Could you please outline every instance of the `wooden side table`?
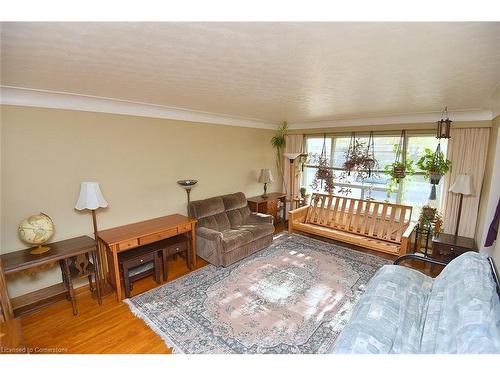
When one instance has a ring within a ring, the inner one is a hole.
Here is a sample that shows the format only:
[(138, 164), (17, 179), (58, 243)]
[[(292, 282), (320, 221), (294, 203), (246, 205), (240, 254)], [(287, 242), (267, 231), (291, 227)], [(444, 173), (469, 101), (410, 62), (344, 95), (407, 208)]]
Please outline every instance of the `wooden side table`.
[(1, 255), (1, 259), (5, 275), (13, 274), (27, 270), (32, 270), (45, 267), (54, 263), (59, 262), (61, 269), (63, 282), (46, 288), (17, 297), (11, 299), (12, 308), (15, 316), (20, 316), (52, 303), (59, 301), (65, 297), (69, 298), (71, 302), (73, 310), (73, 315), (77, 314), (76, 302), (71, 277), (69, 266), (69, 262), (70, 258), (82, 254), (90, 253), (94, 265), (94, 273), (96, 281), (97, 296), (99, 304), (102, 304), (100, 289), (100, 284), (101, 276), (99, 271), (99, 267), (95, 267), (97, 263), (97, 256), (96, 244), (94, 240), (86, 235), (52, 243), (45, 245), (51, 248), (48, 252), (37, 255), (30, 253), (30, 248)]
[(432, 241), (433, 245), (433, 257), (444, 262), (449, 263), (453, 259), (462, 254), (469, 251), (478, 251), (474, 239), (472, 238), (457, 236), (450, 234), (440, 233), (435, 235)]
[(278, 193), (269, 193), (267, 197), (263, 198), (262, 196), (247, 198), (248, 206), (252, 212), (268, 214), (273, 216), (275, 223), (279, 222), (278, 217), (278, 202), (282, 202), (282, 207), (283, 223), (286, 219), (286, 195), (282, 193)]

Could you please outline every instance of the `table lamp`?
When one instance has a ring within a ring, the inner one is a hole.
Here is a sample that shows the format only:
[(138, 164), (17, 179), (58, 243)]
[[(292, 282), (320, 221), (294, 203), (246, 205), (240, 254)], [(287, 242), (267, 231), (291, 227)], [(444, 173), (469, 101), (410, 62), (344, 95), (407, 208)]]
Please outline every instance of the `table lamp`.
[(458, 235), (460, 220), (463, 198), (464, 195), (472, 195), (472, 185), (471, 176), (463, 174), (459, 174), (456, 179), (454, 183), (448, 191), (456, 194), (460, 194), (459, 205), (456, 227), (455, 232), (455, 236), (459, 236)]
[(268, 197), (267, 192), (267, 185), (268, 183), (272, 183), (274, 181), (270, 169), (261, 169), (259, 178), (258, 182), (260, 183), (264, 183), (264, 191), (263, 195), (261, 195), (262, 198), (266, 198)]

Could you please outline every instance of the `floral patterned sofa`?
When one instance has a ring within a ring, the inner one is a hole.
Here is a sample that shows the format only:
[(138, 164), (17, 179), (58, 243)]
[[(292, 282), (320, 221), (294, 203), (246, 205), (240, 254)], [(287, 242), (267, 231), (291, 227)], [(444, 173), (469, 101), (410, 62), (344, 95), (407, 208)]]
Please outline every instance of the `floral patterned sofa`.
[(468, 252), (450, 262), (440, 274), (434, 279), (412, 269), (396, 265), (384, 265), (369, 282), (365, 292), (355, 307), (350, 321), (341, 334), (333, 350), (334, 353), (406, 354), (417, 353), (427, 354), (438, 353), (446, 354), (487, 353), (500, 353), (500, 305), (498, 291), (488, 259), (482, 254)]

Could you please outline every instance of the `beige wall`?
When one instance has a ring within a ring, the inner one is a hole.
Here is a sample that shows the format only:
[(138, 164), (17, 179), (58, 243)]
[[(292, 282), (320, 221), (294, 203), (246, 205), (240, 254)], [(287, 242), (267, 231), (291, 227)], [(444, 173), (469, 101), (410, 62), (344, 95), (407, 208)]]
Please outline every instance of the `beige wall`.
[[(98, 210), (98, 226), (102, 229), (168, 214), (186, 212), (186, 192), (175, 183), (178, 179), (192, 178), (200, 180), (192, 192), (192, 200), (243, 190), (248, 196), (261, 194), (263, 186), (256, 181), (261, 168), (275, 168), (274, 154), (269, 141), (273, 132), (269, 130), (195, 123), (139, 117), (77, 111), (8, 106), (2, 106), (3, 119), (1, 145), (2, 180), (1, 248), (4, 253), (27, 247), (18, 238), (17, 225), (26, 216), (42, 211), (50, 215), (54, 221), (56, 230), (53, 241), (92, 233), (91, 215), (87, 212), (79, 212), (73, 209), (78, 195), (80, 182), (87, 180), (99, 182), (104, 195), (110, 204), (109, 208)], [(32, 276), (9, 279), (9, 292), (14, 296), (60, 282), (60, 272), (55, 268)], [(269, 190), (274, 191), (278, 186), (275, 182)]]
[(489, 253), (493, 257), (498, 268), (500, 268), (500, 235), (491, 247), (485, 248), (484, 244), (489, 226), (493, 218), (500, 194), (500, 116), (497, 116), (493, 121), (488, 150), (487, 163), (485, 172), (484, 185), (481, 195), (481, 202), (478, 221), (476, 238), (480, 250)]

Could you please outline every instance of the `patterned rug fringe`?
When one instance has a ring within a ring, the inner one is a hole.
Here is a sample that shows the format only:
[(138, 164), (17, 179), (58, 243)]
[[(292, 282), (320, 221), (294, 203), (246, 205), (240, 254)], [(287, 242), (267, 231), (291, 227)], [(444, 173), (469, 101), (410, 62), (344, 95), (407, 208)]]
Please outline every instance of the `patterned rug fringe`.
[(169, 337), (156, 326), (147, 316), (137, 309), (129, 299), (122, 300), (129, 306), (132, 313), (137, 317), (143, 320), (149, 328), (155, 332), (164, 342), (172, 351), (172, 354), (186, 354), (178, 347), (177, 347), (173, 340)]

